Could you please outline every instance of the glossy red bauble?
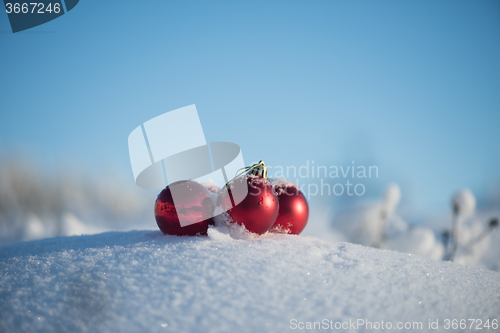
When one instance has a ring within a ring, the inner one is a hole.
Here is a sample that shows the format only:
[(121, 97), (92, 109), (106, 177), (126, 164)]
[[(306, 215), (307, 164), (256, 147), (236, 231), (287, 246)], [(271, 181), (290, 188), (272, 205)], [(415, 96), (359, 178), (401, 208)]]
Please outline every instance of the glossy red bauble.
[[(155, 217), (157, 224), (161, 231), (165, 234), (182, 236), (187, 235), (193, 236), (198, 234), (203, 235), (207, 235), (208, 226), (212, 221), (211, 217), (213, 212), (213, 201), (210, 193), (207, 188), (200, 184), (192, 181), (179, 181), (169, 185), (159, 194), (155, 204)], [(184, 221), (197, 221), (196, 223), (181, 227), (179, 217)], [(172, 196), (171, 189), (174, 189), (176, 198), (175, 205)]]
[(277, 197), (270, 182), (266, 179), (260, 176), (252, 175), (247, 174), (236, 178), (230, 184), (228, 189), (223, 189), (217, 200), (217, 206), (232, 207), (230, 193), (240, 193), (244, 186), (248, 188), (248, 194), (244, 199), (234, 207), (227, 211), (231, 218), (233, 223), (237, 223), (244, 226), (249, 231), (258, 234), (262, 234), (268, 231), (274, 223), (278, 215), (279, 206)]
[(274, 187), (279, 199), (279, 214), (274, 224), (271, 229), (272, 231), (293, 234), (300, 234), (306, 226), (309, 215), (309, 209), (307, 201), (302, 192), (294, 185), (278, 185)]

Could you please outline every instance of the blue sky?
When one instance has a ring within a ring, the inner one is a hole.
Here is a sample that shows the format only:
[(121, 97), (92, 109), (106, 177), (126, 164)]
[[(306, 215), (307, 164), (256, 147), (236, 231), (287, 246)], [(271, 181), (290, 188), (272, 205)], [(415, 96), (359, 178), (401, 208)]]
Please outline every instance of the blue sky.
[(409, 210), (420, 212), (447, 209), (450, 194), (464, 186), (483, 196), (495, 182), (500, 187), (500, 60), (500, 1), (254, 1), (209, 2), (195, 1), (81, 1), (71, 12), (49, 23), (12, 35), (6, 14), (0, 14), (0, 148), (5, 153), (28, 152), (50, 168), (69, 161), (82, 167), (97, 170), (118, 170), (131, 175), (127, 144), (127, 136), (136, 126), (164, 112), (196, 103), (207, 141), (228, 141), (240, 144), (247, 164), (262, 159), (269, 165), (301, 165), (314, 160), (317, 165), (349, 165), (353, 159), (358, 164), (379, 166), (380, 178), (369, 183), (367, 195), (378, 195), (387, 182), (396, 180), (402, 187), (404, 203)]

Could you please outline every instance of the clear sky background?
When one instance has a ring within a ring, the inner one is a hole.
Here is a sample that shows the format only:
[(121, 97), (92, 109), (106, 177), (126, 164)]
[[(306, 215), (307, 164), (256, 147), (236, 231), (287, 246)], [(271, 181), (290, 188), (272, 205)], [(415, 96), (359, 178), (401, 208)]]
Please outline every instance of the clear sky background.
[(446, 209), (452, 193), (465, 185), (484, 198), (500, 181), (500, 1), (154, 1), (82, 0), (72, 11), (55, 20), (24, 32), (12, 34), (6, 13), (0, 13), (0, 149), (5, 154), (20, 153), (31, 154), (49, 169), (65, 163), (72, 163), (97, 172), (115, 170), (130, 176), (124, 180), (133, 182), (128, 155), (127, 137), (136, 126), (162, 113), (196, 103), (207, 141), (228, 141), (241, 145), (246, 164), (263, 159), (267, 164), (300, 166), (313, 159), (316, 165), (350, 165), (352, 160), (357, 164), (379, 166), (380, 177), (367, 187), (367, 195), (377, 195), (389, 181), (396, 181), (402, 186), (404, 205), (411, 211), (420, 213)]

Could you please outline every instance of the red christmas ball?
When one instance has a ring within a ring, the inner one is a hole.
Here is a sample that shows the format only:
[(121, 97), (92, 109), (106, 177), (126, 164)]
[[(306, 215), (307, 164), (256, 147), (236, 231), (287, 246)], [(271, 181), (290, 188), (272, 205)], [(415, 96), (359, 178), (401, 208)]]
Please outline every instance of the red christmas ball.
[[(207, 235), (208, 226), (212, 221), (211, 217), (213, 212), (214, 207), (210, 192), (201, 184), (191, 181), (179, 181), (171, 184), (161, 191), (155, 203), (155, 219), (160, 230), (165, 234), (182, 236), (186, 235), (193, 236), (198, 234), (203, 235)], [(181, 227), (179, 216), (183, 221), (192, 222), (196, 221), (196, 223)], [(175, 191), (175, 205), (172, 195), (172, 190)]]
[(279, 211), (277, 219), (271, 229), (274, 232), (278, 232), (292, 234), (300, 234), (306, 226), (309, 215), (309, 209), (307, 201), (302, 192), (294, 185), (276, 185), (275, 190), (277, 194), (279, 202)]
[(244, 199), (234, 207), (226, 211), (232, 219), (232, 223), (237, 223), (244, 226), (249, 231), (258, 234), (262, 234), (268, 231), (274, 223), (278, 215), (278, 199), (270, 182), (265, 178), (255, 175), (247, 174), (238, 177), (222, 190), (217, 200), (217, 206), (228, 207), (232, 207), (231, 199), (232, 193), (244, 193), (244, 187), (247, 187), (248, 193)]

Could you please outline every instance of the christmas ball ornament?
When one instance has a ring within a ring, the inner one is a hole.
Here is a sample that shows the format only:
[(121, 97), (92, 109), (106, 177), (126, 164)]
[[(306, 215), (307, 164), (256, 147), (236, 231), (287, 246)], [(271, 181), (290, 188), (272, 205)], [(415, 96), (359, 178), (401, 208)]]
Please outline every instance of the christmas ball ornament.
[[(212, 221), (211, 217), (213, 212), (213, 200), (210, 193), (207, 188), (200, 184), (192, 181), (179, 181), (171, 184), (161, 191), (157, 198), (155, 205), (155, 219), (160, 230), (165, 234), (182, 236), (186, 235), (193, 236), (198, 234), (203, 235), (207, 235), (208, 226)], [(190, 222), (197, 222), (184, 226), (180, 226), (180, 220)], [(173, 199), (172, 190), (175, 194), (175, 205)]]
[(303, 230), (307, 223), (309, 215), (309, 209), (307, 201), (305, 197), (298, 187), (292, 184), (281, 184), (274, 187), (277, 194), (279, 202), (279, 211), (277, 219), (271, 229), (271, 231), (299, 235)]
[[(244, 226), (248, 231), (258, 234), (263, 234), (269, 230), (276, 220), (279, 208), (278, 199), (275, 193), (272, 185), (267, 178), (267, 169), (262, 161), (252, 166), (244, 169), (250, 173), (238, 176), (227, 184), (222, 190), (217, 200), (216, 206), (221, 207), (232, 207), (227, 210), (232, 223), (237, 223)], [(242, 201), (233, 207), (233, 202), (232, 193), (241, 193), (247, 189), (248, 193)]]

